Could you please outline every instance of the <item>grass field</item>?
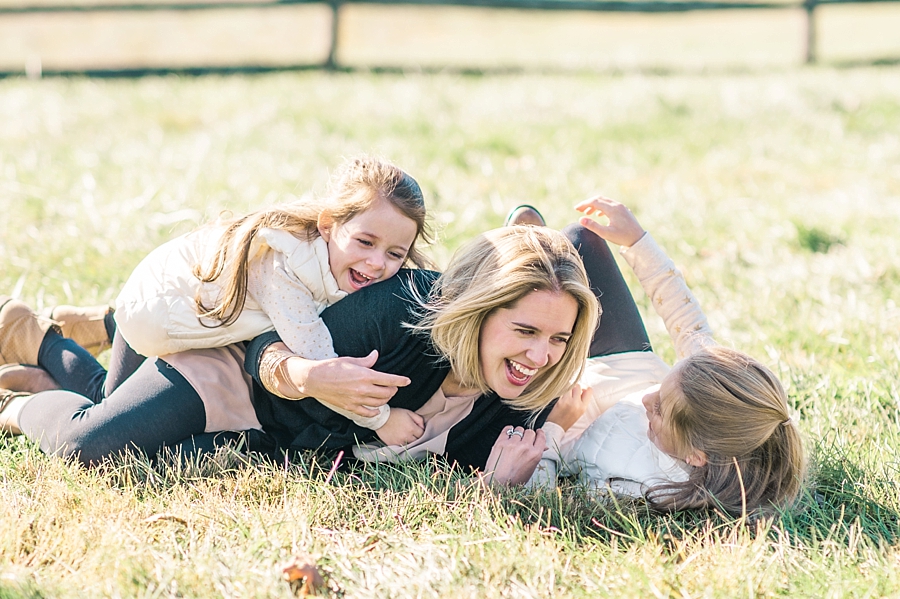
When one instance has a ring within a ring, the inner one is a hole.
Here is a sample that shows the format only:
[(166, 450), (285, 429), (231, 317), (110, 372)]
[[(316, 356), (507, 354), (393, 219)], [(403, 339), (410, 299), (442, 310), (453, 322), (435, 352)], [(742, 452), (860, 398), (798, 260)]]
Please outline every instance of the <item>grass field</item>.
[[(490, 496), (438, 463), (327, 475), (330, 465), (256, 466), (226, 455), (216, 462), (175, 470), (135, 460), (92, 473), (44, 456), (22, 438), (0, 439), (0, 597), (289, 597), (277, 566), (293, 553), (310, 552), (329, 576), (334, 597), (900, 597), (900, 307), (900, 70), (893, 68), (842, 70), (819, 68), (742, 75), (527, 75), (507, 76), (307, 74), (192, 79), (0, 81), (0, 288), (37, 306), (110, 301), (135, 263), (154, 246), (227, 209), (239, 212), (320, 190), (341, 157), (363, 151), (384, 154), (414, 174), (422, 184), (442, 241), (431, 252), (443, 264), (460, 241), (500, 223), (509, 206), (525, 201), (538, 205), (557, 228), (574, 219), (571, 204), (598, 191), (626, 202), (681, 266), (722, 342), (759, 356), (785, 381), (811, 456), (810, 481), (797, 510), (754, 524), (713, 514), (653, 515), (641, 502), (612, 505), (594, 503), (572, 484), (553, 494)], [(656, 349), (669, 360), (674, 353), (648, 302), (638, 295)]]

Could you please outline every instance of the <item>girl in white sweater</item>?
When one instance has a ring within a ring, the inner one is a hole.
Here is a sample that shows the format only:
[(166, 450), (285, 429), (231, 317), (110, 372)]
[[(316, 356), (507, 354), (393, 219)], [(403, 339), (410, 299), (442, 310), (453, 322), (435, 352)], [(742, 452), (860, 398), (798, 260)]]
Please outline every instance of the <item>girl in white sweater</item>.
[(275, 328), (292, 351), (314, 360), (334, 357), (329, 333), (317, 315), (324, 307), (361, 288), (394, 275), (407, 262), (424, 265), (424, 258), (416, 248), (416, 241), (425, 230), (425, 206), (421, 191), (414, 179), (392, 164), (369, 158), (351, 160), (339, 170), (325, 199), (305, 198), (294, 203), (277, 205), (228, 221), (212, 223), (166, 243), (151, 252), (132, 272), (116, 301), (115, 323), (133, 349), (144, 356), (161, 356), (195, 348), (217, 347), (248, 339)]
[[(416, 248), (417, 239), (427, 236), (424, 197), (415, 179), (390, 163), (367, 157), (350, 160), (336, 174), (328, 194), (322, 199), (305, 199), (294, 203), (278, 205), (226, 222), (213, 223), (168, 242), (151, 252), (132, 272), (116, 301), (112, 368), (105, 385), (106, 397), (143, 362), (143, 356), (161, 356), (178, 370), (180, 352), (208, 348), (222, 348), (274, 329), (293, 352), (305, 359), (320, 361), (336, 357), (329, 331), (318, 316), (323, 309), (359, 289), (393, 276), (408, 262), (422, 267), (430, 264)], [(327, 404), (331, 409), (376, 432), (385, 443), (396, 444), (417, 440), (425, 427), (420, 416), (405, 409), (392, 410), (386, 405), (370, 409), (367, 417)], [(208, 411), (217, 411), (215, 406), (207, 405)]]
[[(620, 252), (633, 269), (674, 341), (678, 361), (672, 369), (651, 351), (643, 325), (623, 282), (608, 276), (597, 282), (604, 313), (581, 384), (585, 391), (567, 394), (559, 401), (555, 421), (563, 412), (569, 416), (562, 426), (544, 425), (549, 447), (531, 483), (555, 483), (557, 471), (620, 494), (647, 498), (658, 507), (672, 510), (711, 507), (737, 514), (789, 504), (797, 495), (803, 475), (804, 457), (799, 434), (789, 415), (786, 395), (776, 376), (759, 362), (742, 353), (715, 344), (708, 322), (679, 271), (625, 205), (600, 197), (577, 204), (576, 209), (584, 213), (578, 232), (568, 232), (592, 273), (589, 262), (610, 254), (604, 240), (620, 245)], [(608, 217), (606, 226), (588, 216)]]

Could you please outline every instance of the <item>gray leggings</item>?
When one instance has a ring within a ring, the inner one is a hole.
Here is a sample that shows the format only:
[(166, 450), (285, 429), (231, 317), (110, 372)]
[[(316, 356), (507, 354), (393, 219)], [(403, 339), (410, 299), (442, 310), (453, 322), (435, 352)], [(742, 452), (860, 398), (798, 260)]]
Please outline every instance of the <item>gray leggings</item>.
[(105, 458), (129, 449), (155, 456), (165, 446), (176, 446), (186, 439), (204, 433), (206, 422), (205, 408), (198, 394), (187, 380), (163, 360), (145, 360), (132, 375), (119, 384), (107, 397), (95, 403), (90, 397), (106, 374), (103, 368), (89, 353), (72, 341), (51, 330), (47, 333), (41, 347), (38, 361), (65, 390), (39, 392), (27, 402), (19, 416), (19, 425), (25, 435), (39, 443), (42, 452), (78, 459), (83, 465), (95, 465)]

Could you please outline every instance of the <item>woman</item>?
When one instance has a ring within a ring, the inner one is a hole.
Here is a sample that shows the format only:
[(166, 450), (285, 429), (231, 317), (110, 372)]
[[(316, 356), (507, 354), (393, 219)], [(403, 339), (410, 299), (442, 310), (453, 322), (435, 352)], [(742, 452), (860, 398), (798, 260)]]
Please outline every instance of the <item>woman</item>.
[[(448, 455), (466, 465), (485, 467), (497, 436), (482, 436), (512, 423), (515, 432), (497, 443), (501, 449), (520, 440), (532, 441), (528, 454), (533, 469), (543, 449), (543, 434), (524, 431), (533, 413), (564, 393), (584, 367), (584, 357), (600, 311), (578, 255), (562, 234), (543, 229), (518, 227), (487, 233), (461, 251), (441, 278), (429, 271), (412, 271), (354, 293), (322, 313), (339, 355), (368, 356), (373, 348), (379, 351), (374, 373), (366, 359), (342, 358), (314, 363), (265, 351), (265, 338), (252, 342), (245, 355), (257, 380), (285, 397), (315, 397), (361, 413), (391, 397), (391, 406), (434, 409), (435, 421), (422, 438), (422, 452), (439, 446), (444, 438)], [(243, 379), (244, 349), (240, 346), (183, 352), (141, 365), (152, 377), (131, 376), (115, 392), (121, 400), (94, 403), (76, 393), (99, 365), (51, 330), (42, 339), (37, 360), (67, 391), (49, 391), (15, 401), (3, 412), (8, 430), (18, 430), (38, 441), (45, 452), (77, 457), (82, 463), (93, 464), (130, 446), (152, 454), (190, 438), (194, 447), (228, 438), (219, 431), (256, 430), (248, 435), (252, 447), (335, 448), (372, 439), (372, 431), (358, 427), (312, 400), (282, 399)], [(234, 401), (221, 413), (209, 415), (195, 409), (186, 412), (184, 402), (198, 403), (199, 387), (228, 395)], [(203, 362), (207, 377), (181, 398), (171, 390), (184, 388), (185, 362)], [(509, 452), (504, 459), (512, 468), (497, 477), (502, 482), (524, 482)], [(359, 388), (342, 375), (346, 371), (362, 383)], [(290, 374), (282, 380), (268, 376), (278, 372)], [(258, 371), (261, 357), (268, 370)]]

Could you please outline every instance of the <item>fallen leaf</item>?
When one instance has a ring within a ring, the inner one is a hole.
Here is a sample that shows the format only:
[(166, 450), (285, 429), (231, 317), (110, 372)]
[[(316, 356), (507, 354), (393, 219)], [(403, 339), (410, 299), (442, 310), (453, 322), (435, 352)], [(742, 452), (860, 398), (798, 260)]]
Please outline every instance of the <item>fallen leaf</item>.
[(325, 584), (324, 580), (315, 564), (315, 560), (310, 555), (300, 555), (294, 557), (282, 567), (282, 576), (284, 580), (288, 582), (294, 594), (299, 597), (304, 597), (312, 595), (317, 595), (318, 591), (325, 588)]

